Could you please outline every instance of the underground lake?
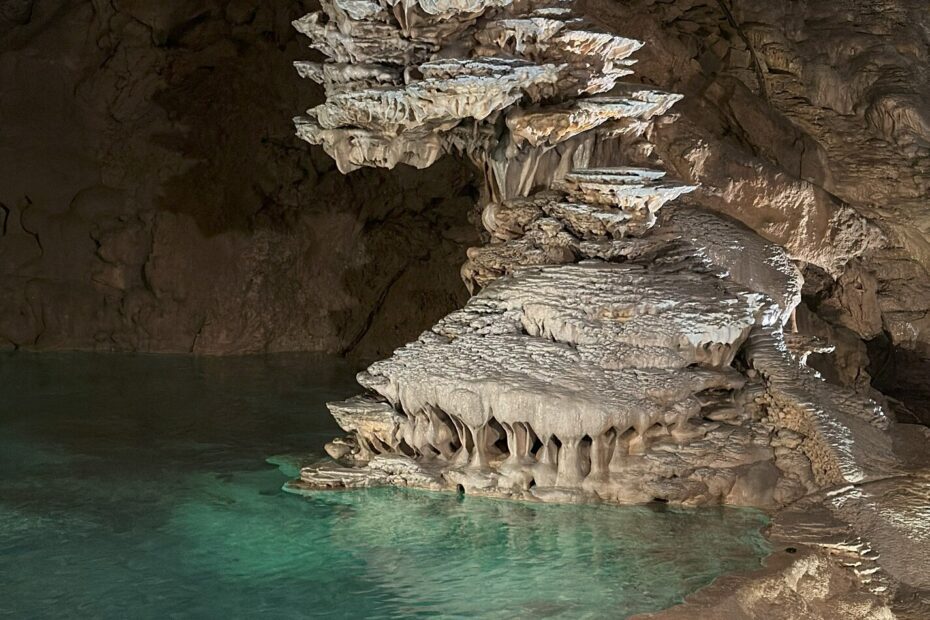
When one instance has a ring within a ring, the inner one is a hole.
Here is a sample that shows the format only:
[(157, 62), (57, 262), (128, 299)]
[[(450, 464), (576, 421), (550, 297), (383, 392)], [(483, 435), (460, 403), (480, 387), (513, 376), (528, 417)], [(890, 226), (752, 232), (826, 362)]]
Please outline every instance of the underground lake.
[(354, 369), (343, 360), (293, 355), (235, 358), (198, 358), (169, 356), (5, 353), (0, 362), (0, 617), (22, 618), (315, 617), (326, 618), (616, 618), (671, 607), (726, 572), (755, 569), (770, 550), (760, 531), (767, 518), (759, 511), (723, 508), (691, 510), (663, 506), (547, 505), (397, 489), (321, 492), (302, 497), (283, 492), (282, 485), (297, 474), (298, 465), (323, 458), (322, 443), (338, 432), (324, 404), (354, 393)]

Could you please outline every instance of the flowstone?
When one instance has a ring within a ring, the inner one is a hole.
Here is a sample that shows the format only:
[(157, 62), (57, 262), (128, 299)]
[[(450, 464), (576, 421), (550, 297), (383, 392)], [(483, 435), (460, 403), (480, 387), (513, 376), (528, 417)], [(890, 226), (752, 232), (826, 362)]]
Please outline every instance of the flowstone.
[[(823, 350), (818, 340), (795, 333), (803, 279), (787, 252), (740, 224), (687, 202), (696, 186), (667, 178), (649, 139), (657, 122), (681, 96), (619, 79), (630, 74), (640, 42), (598, 29), (568, 0), (322, 0), (323, 10), (294, 23), (328, 59), (321, 63), (298, 62), (299, 73), (324, 85), (328, 100), (296, 120), (299, 137), (323, 147), (346, 173), (363, 166), (428, 166), (447, 153), (468, 158), (483, 174), (481, 214), (489, 243), (469, 250), (461, 273), (473, 296), (468, 304), (357, 377), (367, 393), (328, 407), (347, 435), (326, 445), (333, 461), (304, 469), (291, 490), (397, 485), (541, 501), (752, 505), (773, 510), (842, 493), (857, 500), (860, 536), (888, 530), (875, 522), (915, 514), (913, 498), (903, 511), (871, 507), (858, 489), (911, 475), (897, 452), (902, 434), (877, 403), (827, 383), (804, 364), (810, 352)], [(893, 522), (895, 545), (915, 531)]]
[(878, 405), (824, 384), (802, 361), (807, 351), (789, 349), (784, 336), (800, 298), (802, 275), (784, 251), (734, 222), (680, 202), (697, 187), (667, 179), (648, 139), (654, 124), (681, 96), (618, 80), (629, 74), (641, 42), (599, 30), (567, 1), (457, 1), (325, 0), (322, 10), (294, 23), (327, 58), (323, 63), (298, 62), (299, 73), (324, 85), (328, 100), (296, 120), (299, 136), (323, 147), (346, 173), (362, 166), (429, 165), (445, 154), (464, 155), (484, 172), (482, 219), (491, 242), (470, 250), (461, 274), (475, 297), (419, 338), (358, 376), (367, 394), (329, 407), (349, 436), (326, 447), (339, 464), (305, 469), (295, 487), (345, 487), (396, 484), (527, 499), (632, 503), (659, 500), (684, 504), (728, 503), (777, 508), (828, 485), (878, 479), (897, 472), (886, 419)]

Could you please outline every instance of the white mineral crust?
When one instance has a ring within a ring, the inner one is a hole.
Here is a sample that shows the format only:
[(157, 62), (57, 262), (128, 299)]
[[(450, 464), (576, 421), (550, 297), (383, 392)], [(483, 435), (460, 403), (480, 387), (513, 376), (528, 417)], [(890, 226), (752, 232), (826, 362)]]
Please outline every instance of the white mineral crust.
[[(299, 136), (326, 149), (345, 173), (362, 166), (428, 166), (448, 152), (470, 159), (484, 174), (482, 219), (490, 243), (470, 250), (461, 274), (475, 297), (415, 340), (358, 376), (367, 394), (329, 407), (347, 436), (327, 448), (343, 464), (305, 469), (300, 485), (326, 488), (393, 484), (549, 501), (647, 502), (656, 499), (685, 504), (729, 503), (778, 508), (831, 485), (862, 484), (900, 474), (889, 432), (893, 426), (876, 403), (825, 383), (802, 362), (817, 343), (790, 334), (804, 279), (784, 249), (728, 218), (683, 203), (698, 186), (668, 179), (648, 137), (681, 96), (619, 79), (632, 73), (633, 55), (643, 43), (605, 31), (574, 12), (574, 2), (489, 0), (322, 0), (322, 11), (294, 23), (327, 58), (321, 63), (297, 62), (298, 73), (325, 86), (327, 101), (296, 120)], [(919, 511), (892, 513), (886, 519), (908, 519)]]

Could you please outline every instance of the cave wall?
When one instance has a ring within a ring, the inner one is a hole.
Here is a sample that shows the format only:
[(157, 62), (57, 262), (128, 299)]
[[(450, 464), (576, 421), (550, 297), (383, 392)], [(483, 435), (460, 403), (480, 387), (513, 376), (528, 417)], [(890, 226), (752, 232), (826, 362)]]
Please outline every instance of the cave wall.
[[(426, 172), (364, 170), (342, 177), (327, 157), (293, 139), (290, 117), (323, 98), (316, 85), (297, 79), (289, 63), (308, 54), (288, 22), (312, 9), (310, 2), (196, 1), (158, 3), (0, 0), (0, 219), (0, 342), (7, 346), (223, 353), (307, 349), (379, 355), (407, 340), (467, 297), (456, 275), (466, 247), (478, 241), (472, 221), (472, 179), (462, 165), (448, 160)], [(905, 396), (909, 408), (930, 400), (921, 390), (930, 353), (930, 20), (924, 0), (623, 0), (587, 0), (588, 11), (610, 29), (648, 42), (638, 57), (637, 79), (686, 95), (673, 120), (657, 128), (653, 139), (662, 158), (678, 177), (703, 185), (692, 200), (738, 219), (787, 248), (805, 270), (806, 327), (838, 348), (817, 361), (830, 379), (869, 392), (876, 381), (884, 391)]]
[(922, 0), (777, 0), (696, 0), (607, 2), (588, 0), (589, 11), (610, 28), (628, 32), (649, 43), (638, 56), (637, 72), (648, 81), (686, 95), (676, 109), (681, 118), (658, 129), (654, 138), (665, 162), (683, 178), (703, 185), (694, 198), (703, 205), (737, 218), (767, 238), (784, 245), (805, 270), (805, 304), (816, 319), (805, 326), (837, 350), (811, 360), (831, 380), (874, 395), (874, 386), (905, 403), (890, 403), (909, 419), (914, 415), (930, 422), (930, 390), (925, 385), (930, 372), (930, 61), (930, 13)]
[(473, 203), (471, 175), (460, 162), (448, 160), (425, 176), (414, 171), (360, 171), (346, 178), (320, 150), (306, 148), (293, 137), (292, 115), (322, 99), (318, 86), (298, 79), (290, 63), (306, 52), (289, 22), (308, 11), (308, 3), (198, 0), (88, 2), (2, 0), (0, 12), (0, 347), (176, 352), (219, 354), (312, 350), (379, 356), (417, 335), (424, 327), (468, 298), (458, 274), (464, 248), (478, 240), (475, 226), (468, 220)]

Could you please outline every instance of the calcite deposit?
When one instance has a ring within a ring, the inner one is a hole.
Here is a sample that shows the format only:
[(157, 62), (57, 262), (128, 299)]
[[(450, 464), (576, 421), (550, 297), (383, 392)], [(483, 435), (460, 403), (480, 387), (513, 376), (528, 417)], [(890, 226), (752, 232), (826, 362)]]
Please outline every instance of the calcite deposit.
[(732, 503), (779, 507), (831, 483), (858, 482), (887, 475), (896, 468), (886, 432), (889, 422), (878, 405), (823, 384), (787, 347), (783, 334), (800, 299), (802, 274), (782, 249), (718, 215), (679, 202), (697, 187), (669, 178), (649, 139), (655, 123), (681, 96), (619, 80), (629, 74), (641, 42), (599, 29), (569, 2), (363, 3), (334, 0), (294, 23), (327, 58), (323, 63), (298, 62), (299, 74), (324, 84), (328, 100), (297, 119), (298, 135), (330, 153), (344, 172), (363, 166), (430, 165), (445, 153), (467, 157), (485, 174), (482, 217), (490, 243), (470, 250), (461, 274), (475, 296), (463, 308), (358, 377), (368, 394), (330, 407), (349, 436), (329, 448), (348, 468), (321, 467), (303, 472), (303, 484), (338, 487), (391, 483), (519, 498), (580, 501), (595, 499), (625, 503), (658, 500), (687, 504)]
[[(298, 63), (299, 73), (324, 85), (328, 100), (295, 120), (299, 136), (329, 152), (344, 173), (366, 166), (426, 168), (446, 153), (466, 158), (484, 175), (480, 206), (488, 243), (469, 251), (461, 273), (473, 296), (464, 308), (448, 315), (420, 337), (358, 375), (366, 394), (329, 406), (347, 436), (326, 446), (335, 461), (304, 469), (293, 490), (398, 485), (540, 501), (670, 502), (687, 505), (727, 503), (777, 509), (834, 489), (869, 505), (854, 489), (904, 476), (908, 466), (894, 448), (898, 430), (878, 402), (825, 381), (804, 363), (812, 352), (824, 350), (816, 339), (795, 334), (804, 278), (790, 252), (733, 220), (687, 201), (696, 184), (668, 176), (652, 138), (680, 95), (620, 80), (631, 73), (641, 42), (602, 29), (569, 0), (323, 0), (322, 9), (294, 23), (326, 57), (322, 63)], [(917, 515), (910, 500), (908, 511), (869, 509), (869, 522)], [(921, 532), (897, 525), (904, 538)], [(834, 268), (835, 254), (822, 267)]]

